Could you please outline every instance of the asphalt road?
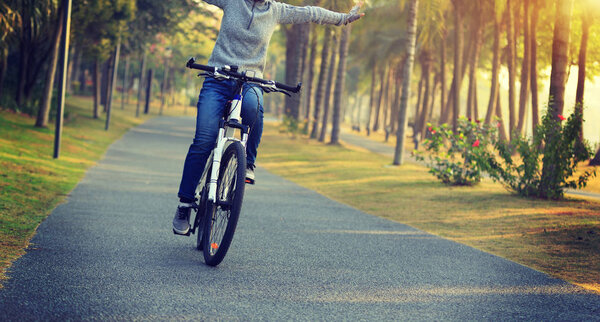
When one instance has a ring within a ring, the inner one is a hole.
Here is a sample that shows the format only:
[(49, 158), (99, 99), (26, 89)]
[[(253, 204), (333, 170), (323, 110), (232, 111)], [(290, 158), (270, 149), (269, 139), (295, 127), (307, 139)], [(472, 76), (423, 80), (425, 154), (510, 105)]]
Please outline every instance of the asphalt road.
[(170, 225), (177, 201), (175, 197), (183, 161), (193, 127), (193, 118), (155, 118), (128, 133), (111, 147), (103, 160), (89, 171), (83, 181), (40, 227), (27, 254), (15, 263), (0, 294), (0, 320), (159, 320), (166, 319), (199, 320), (519, 320), (600, 320), (600, 296), (507, 260), (434, 236), (404, 225), (369, 215), (326, 198), (258, 168), (257, 185), (248, 188), (240, 221), (232, 246), (223, 263), (216, 268), (206, 267), (194, 246), (194, 238), (173, 236)]

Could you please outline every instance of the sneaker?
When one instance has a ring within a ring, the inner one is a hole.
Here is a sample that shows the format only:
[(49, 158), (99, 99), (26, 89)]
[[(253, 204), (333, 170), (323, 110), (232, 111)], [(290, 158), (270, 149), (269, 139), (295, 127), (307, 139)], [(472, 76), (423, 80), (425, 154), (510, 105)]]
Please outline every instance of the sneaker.
[(246, 175), (246, 177), (245, 182), (249, 184), (255, 184), (255, 172), (254, 174), (255, 165), (253, 164), (247, 164)]
[(190, 227), (189, 222), (190, 215), (193, 204), (189, 203), (180, 203), (177, 208), (173, 221), (173, 233), (181, 235), (189, 235), (190, 231)]

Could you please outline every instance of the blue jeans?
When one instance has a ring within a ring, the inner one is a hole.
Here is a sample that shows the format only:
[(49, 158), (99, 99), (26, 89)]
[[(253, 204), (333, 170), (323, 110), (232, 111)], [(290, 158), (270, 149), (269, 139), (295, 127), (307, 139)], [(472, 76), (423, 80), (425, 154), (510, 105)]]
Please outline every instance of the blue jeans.
[[(219, 121), (224, 114), (226, 105), (236, 94), (236, 83), (232, 80), (217, 80), (213, 78), (206, 78), (199, 96), (197, 107), (197, 115), (195, 137), (189, 149), (184, 165), (183, 173), (178, 194), (179, 198), (194, 200), (195, 190), (198, 184), (206, 162), (215, 145), (219, 127)], [(243, 124), (250, 126), (250, 131), (246, 149), (248, 164), (254, 164), (256, 159), (258, 147), (261, 139), (263, 128), (263, 91), (260, 87), (247, 84), (244, 84), (243, 91), (244, 96), (242, 104), (241, 116)]]

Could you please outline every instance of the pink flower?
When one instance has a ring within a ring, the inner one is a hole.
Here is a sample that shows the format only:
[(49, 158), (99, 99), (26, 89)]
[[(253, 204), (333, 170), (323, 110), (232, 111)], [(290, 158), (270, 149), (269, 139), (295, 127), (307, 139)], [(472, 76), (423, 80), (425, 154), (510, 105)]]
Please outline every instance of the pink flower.
[(560, 121), (564, 121), (566, 118), (562, 115), (558, 115), (558, 117)]
[(480, 141), (478, 138), (472, 145), (472, 147), (479, 147), (480, 143)]

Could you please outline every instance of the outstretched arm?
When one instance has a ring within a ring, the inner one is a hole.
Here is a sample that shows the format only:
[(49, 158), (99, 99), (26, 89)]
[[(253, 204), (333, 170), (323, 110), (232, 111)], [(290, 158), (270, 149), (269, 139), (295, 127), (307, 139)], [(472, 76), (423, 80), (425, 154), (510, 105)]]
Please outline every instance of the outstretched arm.
[(273, 2), (277, 11), (278, 22), (282, 24), (296, 24), (314, 22), (314, 23), (323, 24), (344, 25), (355, 21), (364, 16), (364, 13), (358, 13), (362, 2), (353, 7), (349, 13), (340, 13), (332, 11), (319, 7), (311, 6), (299, 7), (277, 2)]

